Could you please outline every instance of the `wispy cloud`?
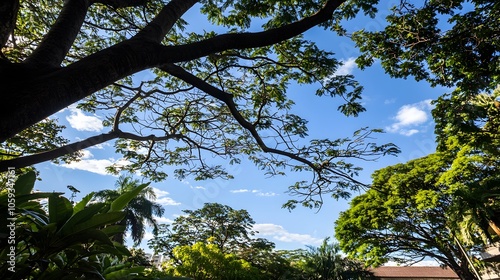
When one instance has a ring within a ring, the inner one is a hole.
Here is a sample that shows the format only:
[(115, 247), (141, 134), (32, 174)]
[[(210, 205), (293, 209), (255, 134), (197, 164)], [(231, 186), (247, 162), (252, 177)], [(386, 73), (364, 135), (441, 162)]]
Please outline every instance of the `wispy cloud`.
[(71, 127), (79, 131), (88, 131), (99, 132), (103, 130), (102, 120), (95, 116), (88, 115), (84, 114), (82, 110), (73, 107), (69, 109), (71, 114), (65, 118), (69, 123)]
[(258, 235), (264, 236), (271, 237), (276, 240), (284, 242), (297, 242), (306, 245), (316, 245), (320, 244), (324, 240), (321, 238), (316, 238), (310, 235), (306, 234), (291, 233), (279, 225), (265, 223), (267, 224), (256, 224), (253, 226), (253, 230), (258, 231)]
[(103, 159), (95, 159), (92, 153), (88, 150), (82, 150), (83, 155), (82, 160), (69, 163), (62, 164), (61, 166), (67, 168), (75, 170), (81, 170), (99, 174), (102, 175), (110, 175), (106, 170), (106, 168), (114, 164), (125, 166), (131, 163), (126, 160), (122, 159), (117, 160), (113, 158)]
[(392, 104), (396, 102), (396, 99), (394, 98), (390, 98), (392, 99), (388, 99), (384, 100), (384, 104), (388, 105), (386, 104)]
[(156, 202), (162, 205), (168, 206), (172, 206), (178, 205), (182, 204), (178, 202), (168, 196), (169, 194), (169, 192), (158, 189), (153, 187), (153, 191), (155, 192), (156, 196), (157, 197)]
[(237, 190), (230, 190), (231, 193), (244, 193), (251, 192), (250, 190), (246, 189), (239, 189)]
[(254, 189), (253, 190), (247, 189), (238, 189), (236, 190), (230, 190), (231, 193), (251, 193), (258, 196), (265, 196), (267, 197), (276, 196), (279, 194), (272, 192), (264, 192), (260, 190)]
[(158, 217), (156, 216), (154, 217), (158, 224), (170, 224), (174, 222), (174, 220), (163, 217)]
[(341, 60), (342, 64), (337, 70), (335, 73), (335, 75), (349, 75), (353, 73), (353, 71), (357, 66), (354, 57), (351, 57), (346, 60)]
[(424, 101), (417, 103), (402, 106), (398, 111), (395, 117), (392, 118), (396, 121), (391, 125), (386, 127), (386, 131), (394, 133), (398, 133), (402, 135), (409, 136), (421, 132), (421, 128), (424, 124), (430, 120), (430, 111), (432, 110), (433, 106), (430, 104), (431, 100), (424, 100)]
[(334, 80), (336, 76), (338, 76), (351, 75), (356, 67), (357, 67), (354, 57), (351, 57), (346, 60), (342, 60), (340, 61), (341, 65), (340, 66), (335, 72), (324, 78), (323, 83), (325, 85), (329, 83), (333, 80)]
[(255, 195), (259, 196), (263, 196), (268, 197), (276, 196), (279, 194), (272, 192), (260, 192), (260, 191)]

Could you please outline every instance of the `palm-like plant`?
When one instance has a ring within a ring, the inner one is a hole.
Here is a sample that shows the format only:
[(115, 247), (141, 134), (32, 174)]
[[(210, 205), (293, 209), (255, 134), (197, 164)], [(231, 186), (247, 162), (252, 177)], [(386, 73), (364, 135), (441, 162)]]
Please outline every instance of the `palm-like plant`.
[[(156, 198), (156, 195), (152, 187), (147, 186), (133, 199), (128, 204), (124, 209), (126, 214), (123, 220), (118, 223), (127, 227), (125, 231), (129, 231), (135, 246), (140, 245), (145, 233), (146, 225), (153, 226), (153, 233), (158, 232), (158, 224), (154, 217), (163, 215), (164, 209), (161, 205), (155, 202)], [(120, 176), (115, 185), (116, 189), (112, 190), (102, 190), (95, 193), (94, 200), (108, 202), (112, 201), (122, 194), (140, 186), (141, 184), (139, 180), (126, 176)], [(124, 245), (124, 233), (115, 235), (114, 240)]]
[(329, 237), (326, 237), (320, 247), (307, 246), (308, 250), (303, 253), (302, 260), (302, 269), (305, 273), (307, 279), (323, 279), (327, 280), (330, 279), (340, 280), (345, 279), (371, 279), (368, 271), (364, 270), (361, 264), (342, 255), (342, 252), (338, 243), (333, 242), (329, 242)]

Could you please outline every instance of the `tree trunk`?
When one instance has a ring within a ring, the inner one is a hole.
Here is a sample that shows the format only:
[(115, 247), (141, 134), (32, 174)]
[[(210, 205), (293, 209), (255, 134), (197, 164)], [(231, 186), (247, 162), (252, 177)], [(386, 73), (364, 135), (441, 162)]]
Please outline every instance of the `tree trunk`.
[[(57, 112), (123, 78), (137, 72), (154, 66), (155, 56), (150, 54), (157, 51), (148, 48), (148, 44), (134, 41), (128, 41), (125, 43), (119, 44), (90, 56), (65, 68), (39, 68), (26, 64), (20, 64), (4, 62), (0, 64), (0, 82), (2, 86), (2, 93), (0, 105), (0, 143), (18, 133), (24, 129), (44, 119)], [(156, 48), (151, 43), (149, 47)]]
[[(137, 36), (86, 57), (64, 68), (59, 68), (57, 62), (63, 58), (59, 49), (58, 55), (49, 47), (43, 49), (53, 56), (49, 63), (39, 62), (46, 57), (45, 53), (37, 51), (37, 58), (24, 64), (8, 62), (0, 58), (0, 84), (2, 88), (0, 107), (0, 143), (49, 116), (123, 78), (143, 70), (161, 66), (165, 64), (191, 60), (229, 49), (245, 49), (272, 45), (296, 36), (314, 27), (331, 19), (333, 12), (346, 0), (329, 0), (317, 13), (292, 23), (273, 29), (257, 32), (223, 34), (201, 41), (178, 46), (165, 46), (158, 43), (163, 35), (174, 24), (172, 20), (163, 20), (163, 16), (177, 20), (195, 1), (186, 2), (175, 1), (184, 5), (167, 5), (164, 12), (160, 13), (158, 20), (153, 20), (152, 25), (163, 25), (163, 30), (156, 35), (156, 40), (151, 40), (149, 32), (141, 32)], [(77, 25), (73, 25), (70, 31), (49, 33), (52, 37), (45, 42), (51, 46), (59, 39), (63, 42), (71, 42), (71, 37)], [(83, 5), (78, 1), (74, 1), (74, 5)], [(65, 15), (64, 21), (72, 17)], [(59, 35), (68, 38), (57, 38)], [(85, 9), (85, 5), (79, 9)]]

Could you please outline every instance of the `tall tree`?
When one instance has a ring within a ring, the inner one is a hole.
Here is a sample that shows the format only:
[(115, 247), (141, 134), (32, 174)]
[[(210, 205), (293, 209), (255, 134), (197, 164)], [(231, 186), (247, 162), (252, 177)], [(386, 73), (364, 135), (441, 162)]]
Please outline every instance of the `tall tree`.
[(440, 177), (450, 166), (449, 160), (439, 154), (433, 154), (407, 163), (387, 167), (377, 171), (372, 176), (373, 180), (372, 189), (352, 200), (348, 210), (341, 213), (335, 227), (335, 234), (340, 243), (342, 250), (354, 258), (361, 260), (368, 265), (378, 266), (389, 260), (405, 263), (413, 263), (428, 257), (448, 266), (458, 274), (461, 279), (477, 279), (469, 265), (467, 257), (457, 243), (453, 232), (450, 228), (451, 224), (448, 215), (453, 202), (453, 196), (448, 191), (448, 187), (439, 184)]
[(185, 276), (194, 279), (206, 280), (213, 279), (227, 280), (236, 279), (246, 279), (250, 280), (267, 279), (263, 278), (264, 274), (243, 259), (239, 259), (235, 254), (227, 253), (222, 252), (216, 244), (211, 243), (210, 239), (204, 242), (197, 242), (192, 245), (179, 246), (174, 249), (173, 253), (178, 263), (171, 261), (167, 262), (163, 267), (167, 272), (171, 273), (175, 276)]
[(191, 245), (197, 242), (203, 242), (212, 237), (211, 243), (215, 245), (224, 253), (232, 252), (230, 253), (241, 252), (250, 247), (254, 242), (261, 247), (274, 247), (273, 243), (262, 243), (262, 239), (252, 238), (255, 233), (252, 229), (255, 222), (246, 210), (236, 210), (228, 206), (217, 203), (205, 203), (201, 209), (191, 210), (183, 210), (185, 215), (177, 217), (171, 225), (162, 225), (161, 230), (157, 236), (148, 243), (156, 252), (171, 253), (176, 246)]
[[(22, 99), (16, 102), (14, 96), (5, 95), (2, 110), (4, 116), (11, 116), (11, 122), (1, 122), (2, 141), (25, 128), (115, 82), (145, 69), (156, 68), (175, 76), (189, 80), (190, 76), (183, 73), (182, 68), (172, 64), (196, 60), (203, 57), (213, 60), (219, 60), (220, 53), (229, 50), (237, 50), (229, 56), (236, 60), (239, 50), (268, 47), (294, 37), (316, 26), (326, 27), (332, 23), (332, 13), (345, 1), (339, 0), (320, 3), (310, 1), (281, 8), (276, 1), (253, 3), (241, 1), (159, 1), (115, 1), (101, 0), (41, 2), (35, 4), (17, 0), (9, 0), (2, 3), (2, 11), (9, 15), (1, 18), (3, 57), (1, 67), (6, 93), (16, 89), (16, 97)], [(198, 7), (211, 23), (221, 26), (222, 36), (210, 31), (206, 34), (179, 33), (186, 24), (182, 17), (185, 13)], [(255, 19), (266, 19), (261, 32), (247, 33)], [(6, 78), (21, 77), (26, 83), (13, 82)], [(6, 105), (25, 105), (14, 110)], [(42, 85), (52, 85), (51, 90), (43, 89)], [(7, 109), (12, 115), (8, 115), (3, 109)], [(57, 82), (48, 82), (52, 78)]]
[[(286, 2), (274, 0), (258, 1), (156, 0), (122, 1), (104, 0), (30, 1), (7, 0), (0, 3), (0, 36), (1, 40), (0, 79), (4, 93), (0, 99), (0, 143), (4, 143), (59, 111), (73, 104), (84, 110), (102, 114), (107, 131), (84, 140), (66, 144), (60, 141), (56, 147), (12, 153), (10, 158), (0, 161), (0, 171), (12, 167), (22, 167), (72, 154), (80, 150), (106, 141), (115, 140), (116, 151), (132, 164), (111, 168), (117, 172), (121, 170), (139, 171), (153, 180), (163, 180), (167, 175), (161, 168), (166, 165), (177, 166), (176, 175), (182, 178), (191, 174), (198, 179), (230, 176), (221, 166), (208, 164), (205, 160), (207, 152), (226, 158), (233, 163), (240, 162), (240, 155), (247, 156), (259, 166), (272, 174), (282, 174), (284, 170), (308, 170), (316, 173), (311, 181), (298, 183), (289, 190), (294, 193), (307, 194), (303, 200), (293, 201), (289, 206), (301, 203), (311, 207), (319, 206), (321, 201), (310, 198), (326, 193), (336, 196), (347, 195), (345, 191), (363, 184), (353, 178), (359, 169), (344, 159), (369, 159), (397, 151), (393, 145), (376, 145), (369, 140), (372, 131), (364, 130), (350, 139), (314, 139), (307, 143), (300, 139), (307, 136), (307, 121), (292, 113), (293, 102), (286, 94), (291, 84), (313, 84), (317, 86), (316, 95), (338, 97), (344, 102), (338, 109), (347, 116), (355, 116), (364, 110), (360, 102), (362, 87), (349, 75), (334, 75), (341, 63), (331, 53), (318, 48), (314, 42), (303, 37), (303, 33), (314, 28), (338, 29), (341, 17), (353, 17), (359, 10), (373, 15), (375, 1), (352, 1), (338, 0)], [(202, 24), (187, 21), (194, 12)]]
[[(130, 201), (124, 209), (125, 216), (118, 224), (125, 226), (126, 230), (130, 232), (130, 235), (135, 245), (139, 245), (144, 236), (147, 225), (152, 226), (155, 234), (158, 230), (158, 224), (154, 216), (162, 216), (164, 212), (164, 207), (155, 202), (156, 195), (152, 187), (146, 186)], [(121, 195), (142, 186), (139, 180), (126, 176), (120, 176), (116, 183), (116, 189), (112, 190), (103, 190), (95, 192), (93, 200), (101, 202), (109, 202), (113, 201)], [(124, 239), (126, 232), (122, 232), (114, 236), (114, 240), (124, 245), (125, 240)]]
[[(491, 94), (484, 93), (464, 99), (459, 103), (463, 110), (456, 112), (455, 118), (442, 113), (450, 109), (450, 101), (440, 100), (435, 110), (435, 114), (441, 129), (437, 137), (440, 150), (445, 151), (452, 160), (452, 165), (443, 175), (440, 182), (449, 186), (455, 197), (453, 221), (460, 221), (460, 216), (466, 216), (481, 229), (484, 234), (491, 240), (489, 229), (493, 229), (494, 235), (500, 235), (500, 205), (498, 201), (500, 194), (500, 151), (497, 147), (500, 143), (500, 107), (497, 99), (500, 95), (500, 91), (498, 88)], [(458, 223), (457, 227), (461, 227)]]

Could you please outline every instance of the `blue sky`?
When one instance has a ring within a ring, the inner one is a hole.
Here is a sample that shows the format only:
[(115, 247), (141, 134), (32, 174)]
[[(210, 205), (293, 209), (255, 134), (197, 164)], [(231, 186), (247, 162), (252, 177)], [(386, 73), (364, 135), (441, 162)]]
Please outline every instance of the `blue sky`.
[[(429, 102), (448, 90), (440, 88), (432, 88), (424, 82), (418, 83), (412, 80), (392, 79), (387, 76), (378, 64), (362, 71), (356, 68), (354, 61), (357, 51), (352, 42), (345, 38), (339, 38), (334, 34), (315, 29), (306, 33), (305, 37), (316, 41), (321, 48), (335, 52), (337, 58), (344, 62), (343, 67), (337, 71), (341, 74), (353, 74), (364, 87), (363, 103), (367, 110), (356, 118), (346, 118), (336, 111), (339, 102), (332, 98), (315, 96), (313, 91), (303, 88), (291, 88), (290, 94), (296, 103), (294, 112), (309, 120), (309, 138), (331, 138), (348, 137), (357, 129), (367, 126), (371, 128), (382, 128), (387, 132), (379, 135), (376, 141), (380, 143), (391, 142), (399, 146), (403, 152), (397, 157), (385, 157), (373, 162), (357, 162), (365, 168), (358, 179), (366, 183), (370, 183), (370, 173), (383, 167), (426, 155), (434, 151), (434, 128), (430, 112), (432, 108)], [(285, 193), (288, 186), (299, 180), (309, 179), (310, 174), (302, 173), (292, 174), (282, 177), (267, 178), (263, 173), (251, 164), (244, 162), (240, 165), (226, 165), (236, 178), (230, 181), (216, 180), (199, 182), (188, 178), (182, 182), (169, 177), (166, 181), (152, 184), (158, 196), (158, 200), (165, 208), (165, 215), (157, 220), (168, 224), (186, 209), (198, 209), (206, 202), (216, 202), (228, 205), (236, 209), (246, 209), (255, 221), (255, 230), (259, 231), (258, 235), (276, 243), (278, 249), (293, 249), (302, 248), (306, 245), (319, 245), (324, 238), (333, 236), (334, 222), (340, 211), (348, 209), (348, 201), (326, 198), (324, 205), (319, 212), (299, 207), (291, 212), (280, 207), (291, 197)], [(112, 141), (86, 150), (82, 161), (70, 164), (56, 165), (48, 162), (36, 165), (42, 179), (34, 188), (44, 191), (60, 191), (70, 195), (66, 186), (71, 185), (80, 190), (82, 194), (103, 189), (112, 189), (117, 178), (104, 172), (105, 167), (120, 160), (119, 155), (113, 153)], [(67, 128), (63, 134), (73, 142), (108, 130), (102, 126), (103, 115), (85, 113), (74, 107), (70, 107), (55, 115)], [(374, 19), (359, 18), (348, 25), (350, 29), (377, 29), (383, 26), (383, 20), (380, 16)], [(151, 238), (151, 233), (147, 232), (146, 239)], [(144, 241), (142, 247), (149, 250)]]

